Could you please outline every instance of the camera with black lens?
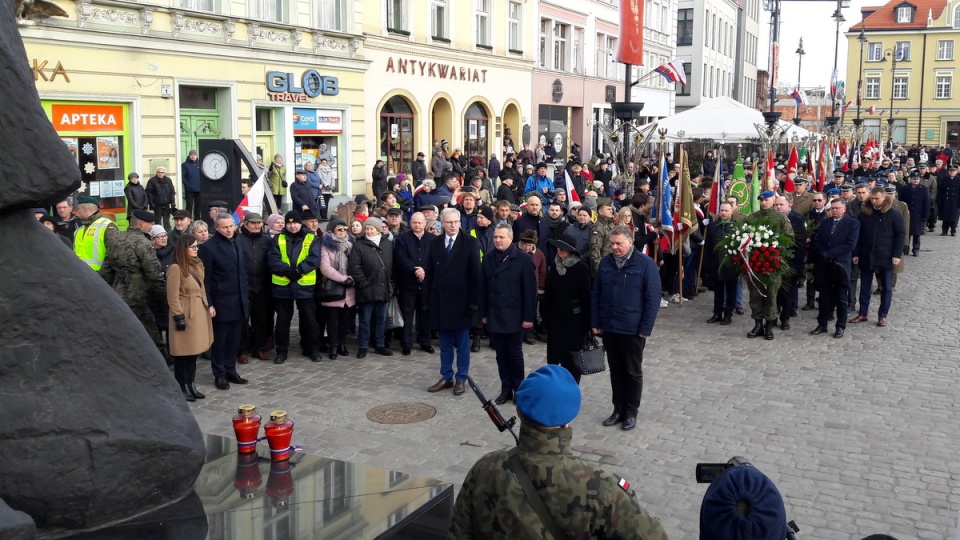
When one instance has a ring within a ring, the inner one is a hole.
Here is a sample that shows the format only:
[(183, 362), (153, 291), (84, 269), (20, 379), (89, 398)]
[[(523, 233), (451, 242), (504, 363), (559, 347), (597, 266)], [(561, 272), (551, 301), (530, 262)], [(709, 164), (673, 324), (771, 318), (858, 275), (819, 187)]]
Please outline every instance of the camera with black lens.
[(699, 483), (711, 483), (724, 472), (731, 468), (739, 466), (753, 466), (747, 459), (741, 456), (734, 456), (725, 463), (698, 463), (696, 466), (696, 481)]

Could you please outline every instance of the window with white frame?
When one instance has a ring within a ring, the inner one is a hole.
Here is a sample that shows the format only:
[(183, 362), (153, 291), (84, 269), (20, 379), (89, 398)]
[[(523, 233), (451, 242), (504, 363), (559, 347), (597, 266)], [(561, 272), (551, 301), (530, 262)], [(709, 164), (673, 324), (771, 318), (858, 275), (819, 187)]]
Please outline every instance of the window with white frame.
[(896, 58), (897, 62), (906, 61), (910, 61), (910, 42), (906, 41), (899, 41), (901, 42), (896, 42), (895, 49)]
[(953, 60), (953, 54), (954, 44), (953, 40), (938, 40), (937, 56), (937, 60)]
[(317, 28), (328, 30), (342, 31), (344, 26), (343, 21), (344, 10), (343, 9), (343, 0), (315, 0), (315, 4), (317, 12)]
[(880, 87), (881, 79), (879, 75), (872, 76), (868, 74), (865, 80), (865, 90), (864, 99), (880, 99)]
[(573, 28), (573, 40), (571, 56), (571, 64), (572, 72), (582, 74), (583, 72), (582, 59), (581, 55), (583, 46), (583, 30), (579, 28)]
[(262, 20), (278, 22), (286, 22), (286, 0), (253, 0), (253, 6), (254, 18)]
[(909, 23), (913, 21), (913, 9), (909, 6), (901, 6), (897, 8), (896, 17), (896, 23)]
[(539, 67), (543, 68), (547, 68), (547, 62), (548, 40), (550, 33), (550, 27), (551, 21), (547, 19), (541, 19), (540, 26), (540, 36), (539, 59)]
[[(703, 97), (707, 97), (709, 89), (709, 84), (701, 84), (701, 92)], [(706, 83), (707, 66), (706, 62), (703, 65), (703, 71), (701, 72), (701, 76)]]
[(893, 91), (893, 99), (907, 99), (908, 77), (900, 75), (896, 75), (894, 78)]
[(960, 29), (960, 4), (957, 4), (954, 9), (953, 14), (953, 29)]
[(476, 45), (490, 46), (490, 0), (475, 0)]
[(683, 66), (685, 78), (688, 84), (684, 85), (678, 80), (675, 85), (676, 96), (687, 96), (691, 95), (692, 69), (692, 63), (684, 63)]
[(882, 60), (883, 56), (882, 43), (869, 43), (868, 48), (867, 61), (878, 61)]
[(386, 0), (387, 27), (388, 31), (394, 31), (407, 32), (407, 0)]
[(952, 79), (952, 75), (942, 75), (938, 74), (936, 77), (936, 99), (951, 99)]
[(448, 0), (431, 0), (430, 9), (431, 38), (439, 38), (443, 40), (449, 40), (448, 23)]
[(557, 23), (554, 23), (553, 40), (553, 70), (566, 71), (567, 67), (567, 43), (570, 33), (570, 25)]
[(693, 9), (679, 9), (677, 12), (677, 46), (687, 46), (692, 45), (692, 41), (693, 25), (694, 21), (693, 16)]
[(211, 12), (216, 11), (214, 0), (180, 0), (180, 8), (201, 11), (207, 11)]
[(522, 51), (522, 3), (511, 1), (508, 5), (508, 49), (511, 51)]

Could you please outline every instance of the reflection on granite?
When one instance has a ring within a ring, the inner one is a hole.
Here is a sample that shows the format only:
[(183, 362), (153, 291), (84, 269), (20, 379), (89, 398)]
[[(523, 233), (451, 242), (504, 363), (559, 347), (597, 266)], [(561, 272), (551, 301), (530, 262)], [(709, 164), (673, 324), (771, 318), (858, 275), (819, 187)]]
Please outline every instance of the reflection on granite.
[[(256, 454), (238, 454), (235, 439), (206, 434), (206, 462), (194, 486), (194, 494), (177, 504), (166, 508), (163, 516), (146, 515), (104, 530), (86, 534), (82, 538), (120, 538), (239, 539), (246, 540), (414, 538), (421, 540), (446, 537), (453, 507), (453, 486), (439, 481), (298, 452), (287, 462), (271, 462), (267, 445), (261, 442)], [(198, 526), (198, 519), (205, 520), (206, 530)]]

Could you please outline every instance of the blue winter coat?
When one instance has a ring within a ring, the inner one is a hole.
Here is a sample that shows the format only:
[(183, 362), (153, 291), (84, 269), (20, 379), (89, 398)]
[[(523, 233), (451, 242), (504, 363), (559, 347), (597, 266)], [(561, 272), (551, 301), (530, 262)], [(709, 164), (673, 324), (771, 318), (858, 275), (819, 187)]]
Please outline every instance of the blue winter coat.
[(210, 240), (200, 245), (198, 256), (203, 263), (205, 271), (204, 284), (207, 293), (208, 305), (216, 309), (215, 323), (245, 321), (249, 315), (248, 292), (249, 286), (243, 250), (239, 244), (224, 237), (218, 232), (214, 232)]
[(650, 336), (658, 313), (661, 297), (661, 282), (657, 266), (651, 258), (635, 250), (619, 270), (616, 265), (614, 255), (610, 254), (601, 259), (593, 287), (591, 302), (591, 327), (606, 332), (635, 336), (639, 335)]
[(201, 191), (200, 182), (201, 173), (200, 169), (199, 160), (194, 161), (188, 160), (181, 164), (181, 179), (184, 191), (187, 192), (198, 193)]

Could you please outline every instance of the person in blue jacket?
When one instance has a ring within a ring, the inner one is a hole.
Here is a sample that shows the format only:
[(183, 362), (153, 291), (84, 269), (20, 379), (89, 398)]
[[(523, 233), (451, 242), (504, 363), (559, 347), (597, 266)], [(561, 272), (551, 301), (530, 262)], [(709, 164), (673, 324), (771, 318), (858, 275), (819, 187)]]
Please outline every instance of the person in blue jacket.
[(539, 163), (536, 168), (536, 172), (527, 178), (523, 194), (535, 192), (543, 198), (545, 204), (549, 204), (553, 200), (554, 194), (554, 181), (547, 176), (547, 165), (544, 163)]

